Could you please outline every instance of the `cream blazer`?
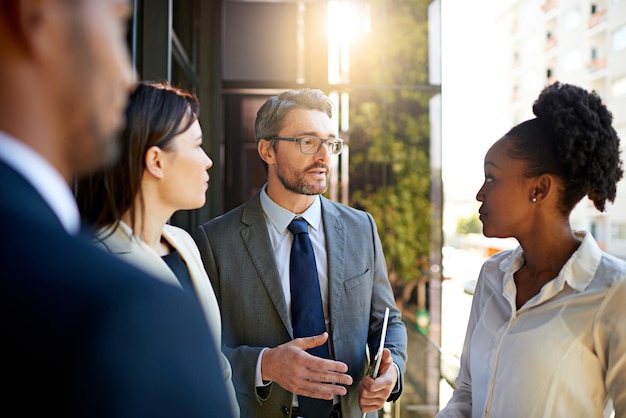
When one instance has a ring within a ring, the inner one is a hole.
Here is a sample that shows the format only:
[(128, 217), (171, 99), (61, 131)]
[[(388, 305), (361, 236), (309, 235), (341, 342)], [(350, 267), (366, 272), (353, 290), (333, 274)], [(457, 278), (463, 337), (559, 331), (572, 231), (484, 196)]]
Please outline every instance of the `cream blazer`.
[[(232, 369), (228, 360), (221, 350), (221, 316), (217, 300), (201, 259), (199, 251), (193, 239), (184, 229), (167, 224), (163, 227), (162, 236), (173, 248), (177, 250), (188, 268), (193, 286), (218, 350), (221, 355), (223, 375), (236, 415), (239, 416), (239, 410), (232, 381)], [(180, 283), (172, 271), (162, 258), (147, 244), (134, 234), (128, 225), (120, 221), (119, 227), (110, 235), (110, 227), (102, 228), (96, 235), (96, 244), (123, 260), (147, 272), (156, 278), (166, 283), (181, 288)]]

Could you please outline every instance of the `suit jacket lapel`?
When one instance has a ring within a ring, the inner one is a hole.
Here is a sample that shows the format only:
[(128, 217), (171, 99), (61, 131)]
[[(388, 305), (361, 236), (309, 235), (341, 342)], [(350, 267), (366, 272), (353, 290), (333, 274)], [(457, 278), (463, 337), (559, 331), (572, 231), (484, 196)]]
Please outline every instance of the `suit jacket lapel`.
[(281, 319), (291, 338), (293, 338), (293, 330), (282, 287), (275, 260), (275, 256), (272, 250), (269, 234), (267, 228), (265, 217), (261, 206), (259, 194), (243, 208), (242, 218), (242, 222), (248, 226), (241, 230), (241, 237), (261, 280), (263, 283)]
[(133, 235), (129, 227), (122, 222), (112, 235), (110, 232), (110, 227), (104, 228), (97, 233), (97, 240), (102, 245), (111, 253), (149, 273), (154, 277), (166, 283), (181, 288), (180, 284), (165, 262), (153, 249)]
[(166, 224), (163, 230), (163, 237), (172, 247), (176, 249), (188, 268), (191, 280), (199, 302), (205, 314), (206, 319), (213, 333), (216, 341), (221, 341), (221, 318), (217, 300), (212, 288), (208, 277), (201, 260), (201, 257), (192, 239), (178, 229)]
[(329, 304), (331, 334), (336, 324), (341, 323), (342, 312), (341, 301), (344, 296), (344, 289), (343, 282), (345, 263), (350, 260), (345, 260), (345, 252), (347, 236), (344, 230), (344, 225), (332, 202), (322, 197), (322, 214), (326, 239), (328, 268)]

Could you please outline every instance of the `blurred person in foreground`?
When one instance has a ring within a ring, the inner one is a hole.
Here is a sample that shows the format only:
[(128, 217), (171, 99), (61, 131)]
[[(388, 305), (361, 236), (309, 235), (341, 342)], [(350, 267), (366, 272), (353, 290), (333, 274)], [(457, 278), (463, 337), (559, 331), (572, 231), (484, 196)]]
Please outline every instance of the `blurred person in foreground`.
[(116, 136), (123, 123), (122, 113), (134, 81), (125, 39), (125, 25), (132, 12), (129, 2), (121, 0), (0, 0), (0, 191), (0, 228), (4, 233), (0, 254), (0, 328), (3, 337), (2, 402), (4, 409), (17, 416), (110, 417), (232, 417), (223, 380), (210, 376), (221, 376), (215, 346), (200, 307), (175, 288), (161, 283), (92, 245), (88, 235), (80, 231), (79, 213), (69, 185), (76, 175), (84, 174), (110, 161), (116, 154)]
[[(375, 222), (369, 214), (331, 201), (321, 196), (328, 188), (331, 156), (341, 153), (343, 142), (337, 136), (331, 121), (333, 103), (320, 90), (303, 89), (286, 92), (269, 98), (257, 113), (255, 131), (258, 152), (267, 169), (268, 181), (249, 202), (200, 226), (195, 237), (222, 310), (224, 351), (233, 365), (233, 378), (243, 416), (253, 418), (284, 416), (314, 418), (339, 417), (361, 418), (363, 411), (373, 418), (386, 401), (396, 400), (401, 395), (403, 374), (405, 369), (407, 334), (388, 279), (386, 264)], [(375, 353), (379, 346), (384, 313), (387, 307), (391, 310), (380, 374), (376, 379), (365, 375), (367, 367), (366, 348)], [(291, 246), (307, 235), (310, 252), (301, 255), (300, 248)], [(311, 292), (299, 290), (307, 277), (311, 279)], [(308, 269), (300, 264), (305, 257), (310, 261)], [(305, 269), (291, 273), (294, 266)], [(294, 232), (297, 223), (303, 229)]]
[(616, 185), (623, 175), (619, 139), (612, 125), (612, 116), (596, 94), (573, 85), (554, 83), (543, 90), (533, 106), (535, 117), (514, 127), (489, 149), (484, 159), (485, 181), (477, 195), (484, 236), (498, 238), (515, 237), (520, 245), (517, 249), (499, 252), (484, 263), (477, 282), (455, 391), (450, 401), (436, 417), (504, 417), (508, 418), (549, 417), (602, 417), (608, 400), (612, 400), (617, 417), (626, 417), (626, 262), (603, 252), (589, 232), (572, 230), (569, 219), (572, 209), (586, 195), (598, 210), (604, 211), (607, 200), (612, 202), (616, 195)]
[[(141, 82), (131, 95), (126, 114), (126, 127), (121, 134), (121, 157), (117, 163), (79, 181), (77, 195), (79, 208), (84, 220), (96, 227), (97, 244), (114, 255), (150, 273), (164, 282), (182, 289), (200, 303), (217, 345), (217, 350), (221, 350), (221, 321), (219, 307), (196, 245), (191, 236), (183, 229), (166, 223), (175, 211), (200, 208), (205, 202), (209, 179), (207, 171), (213, 164), (202, 147), (203, 140), (202, 131), (198, 120), (199, 104), (196, 95), (165, 83)], [(238, 410), (231, 378), (232, 373), (229, 362), (220, 351), (224, 380), (229, 390), (234, 409)]]

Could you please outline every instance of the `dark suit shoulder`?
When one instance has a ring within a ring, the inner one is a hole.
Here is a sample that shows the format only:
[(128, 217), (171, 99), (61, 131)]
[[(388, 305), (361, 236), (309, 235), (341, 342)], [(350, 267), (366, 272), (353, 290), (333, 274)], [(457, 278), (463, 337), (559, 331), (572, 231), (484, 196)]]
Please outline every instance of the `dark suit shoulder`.
[(216, 349), (199, 306), (181, 291), (161, 283), (92, 245), (88, 236), (73, 237), (67, 234), (54, 214), (26, 181), (18, 177), (11, 177), (12, 185), (0, 185), (1, 193), (11, 193), (14, 199), (0, 203), (0, 227), (9, 239), (3, 240), (0, 261), (3, 268), (0, 284), (0, 328), (7, 343), (3, 345), (5, 357), (9, 359), (2, 375), (12, 383), (1, 398), (6, 408), (18, 410), (25, 416), (47, 415), (73, 417), (135, 417), (206, 416), (218, 410), (230, 417), (230, 406), (223, 381), (213, 377), (221, 374)]

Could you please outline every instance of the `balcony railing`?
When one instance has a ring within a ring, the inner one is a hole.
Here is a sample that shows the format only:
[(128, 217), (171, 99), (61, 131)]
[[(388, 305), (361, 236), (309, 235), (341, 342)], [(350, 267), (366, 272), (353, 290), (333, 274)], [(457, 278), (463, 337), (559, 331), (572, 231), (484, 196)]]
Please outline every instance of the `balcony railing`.
[(607, 58), (605, 55), (604, 57), (596, 58), (592, 60), (588, 63), (588, 67), (590, 71), (595, 71), (603, 69), (607, 67)]
[(547, 12), (557, 7), (558, 5), (558, 1), (556, 0), (547, 0), (542, 6), (542, 10), (545, 12)]
[(556, 39), (553, 37), (547, 39), (544, 47), (545, 52), (550, 50), (556, 46)]
[(601, 22), (605, 20), (606, 16), (606, 9), (603, 9), (598, 11), (591, 15), (589, 19), (588, 26), (590, 28), (592, 28)]

